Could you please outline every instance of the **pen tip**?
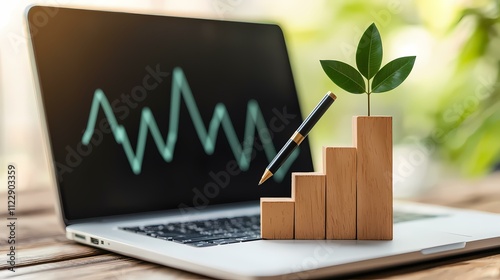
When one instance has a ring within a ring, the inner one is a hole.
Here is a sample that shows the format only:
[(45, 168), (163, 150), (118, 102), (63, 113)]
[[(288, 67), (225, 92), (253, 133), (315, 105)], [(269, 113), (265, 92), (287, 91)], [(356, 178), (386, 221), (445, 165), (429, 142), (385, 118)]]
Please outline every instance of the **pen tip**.
[(273, 176), (273, 174), (274, 173), (270, 172), (267, 168), (258, 184), (259, 185), (263, 184), (266, 180)]

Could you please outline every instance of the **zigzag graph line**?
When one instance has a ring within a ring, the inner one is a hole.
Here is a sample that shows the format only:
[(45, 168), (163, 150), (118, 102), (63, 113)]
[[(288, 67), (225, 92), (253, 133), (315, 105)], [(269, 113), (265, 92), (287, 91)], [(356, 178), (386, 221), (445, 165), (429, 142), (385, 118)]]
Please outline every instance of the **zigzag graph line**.
[[(167, 138), (163, 139), (152, 112), (147, 106), (142, 109), (137, 143), (134, 151), (130, 142), (126, 129), (118, 123), (111, 106), (105, 94), (101, 89), (97, 89), (94, 94), (87, 126), (82, 138), (82, 143), (87, 146), (94, 132), (100, 107), (102, 109), (107, 119), (116, 142), (122, 145), (132, 170), (137, 175), (141, 173), (148, 131), (154, 140), (159, 153), (166, 162), (172, 162), (179, 131), (179, 117), (181, 105), (181, 98), (183, 98), (202, 146), (207, 155), (213, 155), (219, 130), (222, 126), (240, 170), (247, 171), (250, 165), (255, 134), (256, 130), (262, 142), (264, 151), (267, 158), (270, 162), (276, 154), (275, 148), (270, 138), (268, 129), (257, 101), (251, 99), (247, 105), (247, 111), (243, 145), (239, 141), (227, 110), (224, 104), (219, 103), (215, 106), (212, 118), (207, 129), (204, 124), (191, 90), (182, 69), (178, 67), (173, 69), (171, 95), (171, 106)], [(278, 182), (282, 181), (288, 170), (299, 154), (298, 148), (273, 177)]]

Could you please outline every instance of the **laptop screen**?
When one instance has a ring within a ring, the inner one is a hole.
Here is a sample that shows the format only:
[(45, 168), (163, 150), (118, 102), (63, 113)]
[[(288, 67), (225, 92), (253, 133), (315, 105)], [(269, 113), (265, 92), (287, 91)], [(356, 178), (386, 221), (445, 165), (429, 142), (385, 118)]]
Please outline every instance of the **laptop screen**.
[(261, 186), (256, 185), (268, 164), (302, 121), (296, 92), (282, 32), (277, 25), (232, 22), (35, 6), (29, 10), (28, 19), (46, 126), (62, 209), (66, 223), (87, 218), (172, 209), (183, 211), (200, 210), (210, 205), (256, 200), (263, 196), (290, 196), (290, 171), (313, 171), (309, 146), (307, 139), (273, 177)]

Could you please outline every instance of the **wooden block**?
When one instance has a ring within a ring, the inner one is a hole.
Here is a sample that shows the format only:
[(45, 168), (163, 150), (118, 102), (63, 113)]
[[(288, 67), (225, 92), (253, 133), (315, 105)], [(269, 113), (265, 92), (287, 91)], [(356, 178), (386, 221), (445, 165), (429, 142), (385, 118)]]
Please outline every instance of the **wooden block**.
[(261, 237), (264, 239), (294, 239), (294, 201), (290, 198), (260, 198), (261, 218)]
[(353, 118), (353, 122), (354, 144), (357, 149), (357, 239), (364, 240), (392, 240), (393, 236), (393, 207), (392, 182), (392, 117), (383, 117), (379, 116), (363, 117), (359, 116)]
[(356, 148), (350, 147), (323, 147), (323, 166), (326, 177), (326, 239), (356, 239), (356, 173)]
[(325, 185), (326, 177), (324, 174), (309, 172), (311, 173), (292, 173), (292, 197), (295, 202), (295, 239), (325, 239)]

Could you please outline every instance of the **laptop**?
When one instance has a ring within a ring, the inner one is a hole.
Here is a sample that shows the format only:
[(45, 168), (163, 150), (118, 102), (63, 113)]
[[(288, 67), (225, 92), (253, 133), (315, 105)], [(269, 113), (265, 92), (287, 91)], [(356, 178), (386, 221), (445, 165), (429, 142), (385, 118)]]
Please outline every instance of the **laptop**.
[(335, 276), (466, 253), (500, 246), (500, 215), (419, 204), (395, 202), (394, 239), (389, 241), (325, 240), (264, 240), (260, 238), (259, 197), (289, 197), (291, 172), (314, 171), (307, 139), (264, 187), (257, 184), (265, 167), (302, 121), (302, 117), (283, 34), (278, 25), (223, 21), (42, 6), (33, 6), (26, 11), (42, 122), (49, 156), (51, 174), (59, 199), (58, 210), (68, 238), (76, 242), (140, 259), (213, 277), (237, 279), (312, 278)]

